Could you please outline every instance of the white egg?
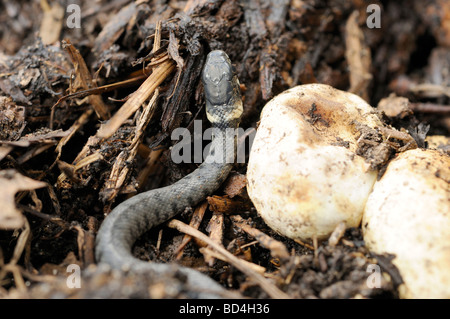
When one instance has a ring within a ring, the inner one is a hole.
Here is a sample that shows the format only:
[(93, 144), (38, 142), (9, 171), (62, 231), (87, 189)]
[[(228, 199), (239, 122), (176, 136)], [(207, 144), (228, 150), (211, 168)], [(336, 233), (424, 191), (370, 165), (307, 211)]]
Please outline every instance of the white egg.
[(357, 126), (362, 124), (372, 128), (383, 126), (381, 122), (370, 105), (356, 95), (335, 89), (327, 85), (317, 84), (309, 84), (295, 87), (284, 92), (270, 101), (263, 109), (260, 123), (251, 150), (247, 173), (249, 195), (258, 212), (269, 226), (281, 234), (291, 238), (304, 240), (315, 237), (319, 239), (327, 238), (339, 223), (345, 222), (348, 227), (355, 227), (360, 225), (363, 210), (377, 176), (377, 171), (371, 170), (365, 160), (355, 153), (359, 134)]
[(382, 178), (377, 181), (365, 207), (362, 225), (366, 246), (372, 251), (379, 254), (389, 253), (395, 255), (393, 262), (397, 267), (405, 283), (400, 288), (400, 297), (405, 298), (450, 298), (450, 157), (441, 151), (431, 150), (413, 149), (400, 154), (390, 162)]

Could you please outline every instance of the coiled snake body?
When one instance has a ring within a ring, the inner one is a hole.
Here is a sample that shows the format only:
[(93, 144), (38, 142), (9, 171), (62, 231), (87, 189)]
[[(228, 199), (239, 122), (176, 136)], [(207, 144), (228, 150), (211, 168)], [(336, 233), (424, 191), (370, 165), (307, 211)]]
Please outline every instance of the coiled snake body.
[[(187, 207), (193, 207), (212, 193), (223, 183), (233, 166), (236, 142), (234, 129), (238, 128), (240, 117), (243, 111), (238, 79), (233, 73), (231, 63), (227, 55), (222, 51), (217, 50), (209, 53), (203, 71), (202, 78), (205, 94), (207, 118), (212, 124), (214, 135), (209, 154), (201, 165), (194, 171), (177, 182), (169, 186), (141, 193), (119, 204), (107, 217), (102, 224), (97, 235), (96, 244), (96, 257), (98, 262), (109, 264), (112, 268), (125, 270), (151, 272), (158, 274), (173, 273), (174, 268), (186, 276), (189, 286), (198, 288), (199, 292), (195, 297), (215, 297), (214, 292), (219, 294), (225, 290), (217, 283), (209, 277), (189, 268), (174, 265), (144, 262), (134, 257), (131, 252), (134, 243), (138, 237), (148, 230), (168, 220), (181, 212)], [(202, 294), (202, 290), (210, 292)]]

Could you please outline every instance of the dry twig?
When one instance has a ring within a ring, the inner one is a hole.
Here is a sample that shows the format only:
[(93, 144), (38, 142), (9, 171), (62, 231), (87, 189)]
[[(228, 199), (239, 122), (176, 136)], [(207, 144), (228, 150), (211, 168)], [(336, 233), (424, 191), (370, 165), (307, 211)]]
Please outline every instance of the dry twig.
[[(198, 229), (203, 219), (204, 214), (206, 211), (208, 204), (207, 202), (204, 202), (196, 208), (194, 212), (189, 225), (194, 228)], [(191, 241), (192, 237), (191, 235), (185, 234), (181, 243), (177, 249), (176, 254), (176, 258), (177, 260), (181, 259), (183, 252), (184, 247)], [(202, 246), (206, 246), (206, 244), (202, 243)]]
[(329, 238), (328, 242), (331, 247), (335, 247), (337, 245), (344, 234), (346, 229), (346, 225), (345, 222), (342, 222), (337, 225), (332, 233)]
[(280, 242), (276, 240), (259, 230), (250, 226), (247, 221), (242, 218), (242, 217), (238, 215), (233, 215), (235, 216), (231, 216), (231, 219), (236, 226), (240, 228), (245, 232), (253, 237), (264, 247), (270, 250), (273, 257), (283, 259), (287, 259), (291, 256), (288, 251), (284, 245)]
[(171, 220), (168, 224), (169, 227), (176, 229), (181, 232), (189, 234), (198, 238), (207, 243), (211, 247), (217, 251), (228, 259), (227, 261), (257, 283), (270, 297), (278, 299), (289, 299), (290, 297), (261, 275), (248, 268), (244, 262), (226, 250), (223, 246), (218, 244), (213, 241), (207, 236), (199, 231), (182, 222), (178, 220)]
[[(218, 212), (214, 212), (209, 222), (207, 229), (210, 233), (209, 238), (213, 241), (221, 245), (223, 238), (224, 221), (224, 217), (223, 213)], [(211, 266), (214, 264), (215, 260), (212, 256), (209, 256), (205, 255), (205, 261)]]

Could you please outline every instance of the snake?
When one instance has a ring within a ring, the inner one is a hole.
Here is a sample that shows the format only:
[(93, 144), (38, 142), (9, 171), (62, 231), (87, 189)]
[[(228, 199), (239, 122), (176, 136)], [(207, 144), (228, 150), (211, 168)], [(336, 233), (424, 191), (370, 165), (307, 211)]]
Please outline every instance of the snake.
[(211, 124), (213, 135), (209, 151), (203, 162), (192, 172), (173, 184), (159, 188), (140, 193), (120, 203), (106, 216), (97, 233), (95, 248), (95, 256), (99, 264), (107, 264), (110, 268), (124, 271), (145, 272), (151, 272), (158, 276), (170, 275), (176, 272), (183, 275), (189, 287), (196, 287), (193, 291), (188, 293), (191, 298), (212, 298), (221, 297), (226, 289), (210, 277), (196, 270), (173, 263), (146, 262), (133, 256), (132, 248), (137, 239), (144, 233), (157, 226), (169, 220), (189, 207), (194, 207), (217, 190), (225, 180), (233, 167), (236, 147), (236, 129), (238, 128), (243, 110), (239, 81), (235, 73), (229, 57), (224, 51), (215, 50), (208, 53), (202, 74), (207, 119)]

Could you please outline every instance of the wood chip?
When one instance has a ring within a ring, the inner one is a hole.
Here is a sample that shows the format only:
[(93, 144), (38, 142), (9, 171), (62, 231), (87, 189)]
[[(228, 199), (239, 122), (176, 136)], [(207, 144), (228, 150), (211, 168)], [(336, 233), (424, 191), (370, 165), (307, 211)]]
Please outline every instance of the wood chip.
[(212, 210), (216, 212), (220, 212), (229, 214), (233, 213), (237, 213), (249, 210), (251, 207), (249, 200), (245, 200), (237, 197), (232, 199), (225, 196), (220, 196), (214, 195), (206, 198)]
[(371, 57), (370, 48), (368, 48), (364, 41), (364, 35), (358, 24), (358, 19), (359, 15), (358, 11), (354, 11), (350, 16), (346, 24), (346, 57), (350, 73), (350, 87), (349, 92), (356, 94), (366, 101), (369, 101), (368, 88), (372, 78), (370, 71), (371, 63)]
[(131, 168), (126, 164), (132, 162), (133, 162), (137, 154), (139, 145), (142, 142), (143, 136), (150, 121), (155, 111), (157, 99), (159, 95), (159, 91), (157, 88), (150, 101), (144, 109), (136, 124), (134, 136), (128, 148), (119, 154), (118, 159), (124, 157), (124, 161), (115, 161), (109, 178), (105, 182), (104, 187), (100, 193), (103, 201), (108, 203), (107, 207), (105, 211), (109, 211), (109, 207), (113, 203), (115, 198), (124, 184)]
[(106, 50), (108, 50), (124, 32), (126, 26), (132, 18), (136, 13), (136, 4), (134, 1), (129, 4), (125, 6), (117, 12), (117, 14), (113, 15), (110, 20), (106, 24), (95, 40), (94, 44), (93, 51), (99, 54)]
[(410, 107), (410, 104), (408, 99), (404, 97), (400, 97), (395, 95), (395, 93), (392, 93), (386, 98), (381, 99), (377, 105), (377, 109), (384, 112), (388, 117), (397, 117), (401, 119), (412, 114), (413, 113)]
[[(67, 51), (71, 59), (74, 66), (75, 70), (76, 77), (73, 86), (75, 90), (81, 89), (85, 90), (90, 89), (97, 87), (97, 86), (93, 80), (88, 68), (83, 58), (78, 50), (71, 44), (70, 40), (66, 39), (62, 43), (63, 48)], [(89, 95), (89, 102), (94, 109), (97, 115), (100, 119), (105, 120), (109, 119), (110, 115), (108, 106), (104, 103), (100, 95)], [(51, 120), (50, 125), (52, 125), (54, 108), (52, 108)]]
[(224, 193), (230, 197), (231, 198), (232, 198), (238, 195), (247, 197), (246, 192), (247, 180), (245, 175), (237, 173), (233, 173), (229, 175), (229, 176), (223, 187), (224, 189)]
[(60, 36), (63, 24), (63, 20), (65, 13), (65, 9), (58, 3), (54, 1), (51, 7), (46, 0), (42, 0), (40, 1), (43, 12), (43, 16), (41, 22), (39, 34), (44, 44), (52, 44), (59, 41)]

